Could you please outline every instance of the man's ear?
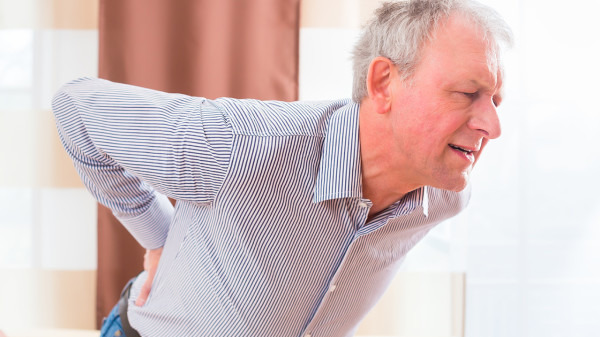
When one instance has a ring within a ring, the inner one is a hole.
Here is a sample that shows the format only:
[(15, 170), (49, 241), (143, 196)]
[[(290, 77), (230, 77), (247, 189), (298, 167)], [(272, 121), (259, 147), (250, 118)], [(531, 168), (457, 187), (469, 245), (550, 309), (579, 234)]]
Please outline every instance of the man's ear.
[(384, 114), (391, 110), (392, 96), (392, 80), (396, 74), (396, 68), (392, 61), (387, 58), (379, 56), (373, 59), (369, 67), (367, 78), (367, 90), (369, 99), (373, 102), (377, 113)]

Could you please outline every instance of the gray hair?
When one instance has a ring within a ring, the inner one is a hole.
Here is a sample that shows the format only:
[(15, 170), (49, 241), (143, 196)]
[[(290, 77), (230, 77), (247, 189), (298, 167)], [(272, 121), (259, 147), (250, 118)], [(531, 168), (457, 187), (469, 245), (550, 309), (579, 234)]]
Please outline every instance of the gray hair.
[(490, 53), (496, 55), (502, 46), (512, 46), (512, 32), (506, 23), (495, 10), (487, 6), (471, 0), (407, 0), (409, 1), (389, 2), (385, 3), (375, 11), (374, 18), (368, 22), (354, 48), (353, 57), (353, 70), (354, 74), (352, 98), (355, 102), (360, 102), (367, 94), (366, 78), (371, 61), (378, 56), (383, 56), (391, 60), (400, 70), (402, 79), (409, 79), (414, 72), (420, 60), (422, 46), (432, 39), (439, 22), (456, 13), (463, 15), (479, 28), (490, 45)]

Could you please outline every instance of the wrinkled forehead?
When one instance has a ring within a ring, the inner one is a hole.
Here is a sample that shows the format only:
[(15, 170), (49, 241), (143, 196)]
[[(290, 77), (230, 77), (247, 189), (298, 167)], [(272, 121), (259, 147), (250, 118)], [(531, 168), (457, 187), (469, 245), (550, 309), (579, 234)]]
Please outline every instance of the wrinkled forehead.
[[(455, 18), (459, 18), (465, 22), (475, 34), (484, 44), (486, 57), (487, 69), (495, 78), (495, 82), (497, 82), (499, 87), (501, 87), (504, 71), (502, 60), (502, 47), (495, 38), (494, 34), (490, 31), (486, 25), (469, 16), (459, 13), (453, 14)], [(453, 16), (451, 15), (448, 19), (449, 19)]]
[(505, 71), (503, 70), (502, 57), (502, 50), (498, 43), (488, 34), (484, 34), (483, 38), (487, 45), (487, 53), (486, 51), (487, 57), (489, 70), (495, 73), (497, 72), (501, 74)]
[(470, 30), (484, 42), (487, 47), (487, 54), (489, 70), (495, 73), (497, 69), (501, 67), (501, 63), (502, 47), (488, 26), (484, 23), (472, 16), (459, 11), (455, 10), (445, 18), (439, 21), (434, 25), (432, 26), (430, 34), (429, 42), (433, 42), (436, 38), (440, 30), (442, 30), (452, 21), (459, 21), (468, 26)]
[(487, 63), (488, 68), (491, 73), (495, 74), (497, 83), (496, 87), (500, 93), (502, 91), (503, 85), (505, 78), (506, 71), (503, 60), (503, 53), (501, 48), (495, 43), (492, 46), (491, 43), (488, 47), (487, 58), (488, 62)]
[(454, 16), (440, 23), (433, 38), (423, 49), (423, 57), (420, 65), (424, 66), (424, 71), (434, 71), (430, 74), (442, 82), (473, 81), (485, 87), (489, 92), (498, 91), (502, 84), (503, 71), (501, 66), (500, 49), (497, 43), (493, 40), (488, 39), (489, 35), (484, 32), (482, 28), (461, 16)]

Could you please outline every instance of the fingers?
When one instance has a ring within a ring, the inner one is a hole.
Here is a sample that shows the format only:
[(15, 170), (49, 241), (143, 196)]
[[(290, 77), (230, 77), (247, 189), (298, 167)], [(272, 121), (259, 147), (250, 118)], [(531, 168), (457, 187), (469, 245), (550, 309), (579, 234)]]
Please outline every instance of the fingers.
[(140, 292), (135, 302), (136, 307), (137, 306), (143, 306), (145, 303), (149, 295), (151, 288), (153, 276), (151, 279), (150, 274), (142, 286), (140, 290)]
[(150, 256), (150, 251), (148, 250), (147, 249), (144, 255), (144, 259), (143, 266), (144, 270), (148, 271), (151, 268), (149, 254)]
[(162, 248), (151, 250), (147, 250), (144, 256), (144, 268), (147, 272), (147, 277), (145, 281), (140, 290), (140, 292), (135, 302), (135, 306), (143, 306), (146, 302), (151, 290), (153, 282), (158, 266), (160, 258), (162, 254)]

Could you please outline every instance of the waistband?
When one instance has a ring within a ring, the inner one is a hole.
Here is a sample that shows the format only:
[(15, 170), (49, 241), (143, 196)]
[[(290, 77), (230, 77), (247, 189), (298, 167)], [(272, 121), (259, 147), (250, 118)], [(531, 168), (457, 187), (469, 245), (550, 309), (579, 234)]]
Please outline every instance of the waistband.
[(123, 330), (126, 337), (141, 337), (137, 331), (131, 327), (127, 316), (128, 302), (132, 285), (136, 278), (135, 277), (130, 280), (124, 288), (121, 294), (119, 301), (119, 313)]

